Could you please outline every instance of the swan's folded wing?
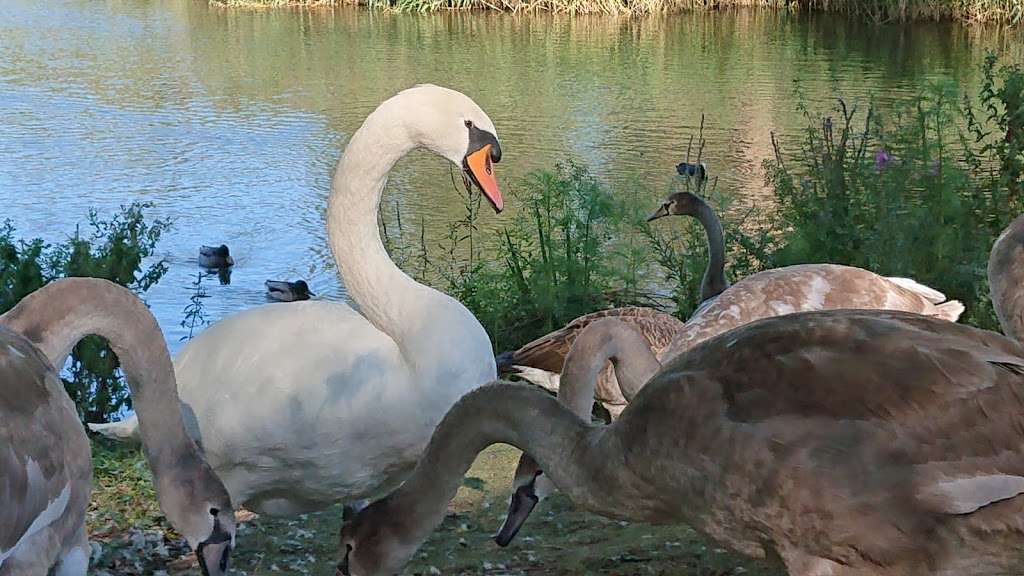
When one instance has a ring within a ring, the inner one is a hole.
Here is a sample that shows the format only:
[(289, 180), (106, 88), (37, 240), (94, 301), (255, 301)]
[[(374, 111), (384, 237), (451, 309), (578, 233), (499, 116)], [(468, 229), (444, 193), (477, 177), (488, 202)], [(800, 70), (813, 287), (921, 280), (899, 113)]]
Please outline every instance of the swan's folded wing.
[(804, 313), (762, 320), (720, 335), (701, 344), (666, 366), (666, 372), (699, 370), (718, 381), (728, 418), (738, 422), (754, 422), (782, 416), (894, 421), (917, 417), (926, 419), (928, 411), (947, 402), (977, 399), (981, 389), (994, 388), (1018, 405), (1017, 392), (1024, 396), (1024, 352), (1020, 345), (1000, 335), (913, 314), (898, 312), (848, 310)]
[(917, 500), (931, 510), (935, 512), (955, 515), (972, 513), (988, 505), (1016, 497), (1024, 492), (1024, 476), (1001, 474), (979, 474), (968, 477), (945, 479), (925, 484), (918, 491)]
[(526, 344), (514, 352), (501, 355), (503, 359), (499, 366), (499, 370), (511, 365), (527, 366), (560, 374), (566, 356), (579, 333), (592, 322), (602, 318), (616, 318), (636, 328), (648, 341), (656, 353), (668, 346), (677, 331), (682, 327), (683, 323), (673, 316), (655, 309), (643, 307), (623, 307), (594, 312), (577, 318), (565, 326)]
[(616, 439), (634, 447), (628, 458), (637, 474), (656, 479), (667, 476), (660, 465), (688, 452), (694, 467), (709, 477), (732, 475), (755, 487), (756, 500), (783, 511), (806, 510), (849, 521), (840, 531), (823, 534), (811, 520), (799, 536), (811, 552), (826, 557), (836, 549), (824, 542), (841, 542), (884, 564), (894, 561), (892, 551), (928, 537), (940, 514), (956, 514), (1003, 505), (1008, 512), (984, 525), (996, 530), (1006, 518), (1017, 518), (1024, 467), (1024, 348), (999, 334), (905, 312), (840, 310), (794, 314), (761, 320), (709, 339), (669, 362), (636, 396), (612, 429)]
[(16, 553), (18, 547), (32, 536), (60, 518), (66, 512), (71, 496), (71, 486), (62, 475), (47, 476), (40, 464), (33, 459), (16, 454), (13, 445), (5, 448), (0, 448), (0, 502), (5, 503), (0, 513), (0, 568), (8, 557)]
[(48, 424), (67, 425), (59, 412), (65, 407), (58, 404), (43, 380), (50, 366), (24, 340), (0, 327), (0, 566), (31, 536), (58, 519), (66, 511), (71, 495), (71, 488), (63, 469), (64, 446)]

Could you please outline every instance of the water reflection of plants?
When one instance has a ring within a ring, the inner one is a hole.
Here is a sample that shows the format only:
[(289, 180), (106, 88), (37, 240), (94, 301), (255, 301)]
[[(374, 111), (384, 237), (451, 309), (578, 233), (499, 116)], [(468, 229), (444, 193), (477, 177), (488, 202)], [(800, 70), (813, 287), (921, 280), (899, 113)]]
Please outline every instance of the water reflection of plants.
[(1024, 2), (1020, 0), (962, 0), (955, 2), (928, 0), (718, 0), (711, 2), (704, 0), (365, 0), (213, 0), (217, 4), (246, 7), (257, 6), (319, 6), (339, 4), (353, 4), (364, 5), (374, 9), (424, 13), (445, 10), (486, 9), (516, 13), (536, 11), (575, 14), (588, 14), (637, 15), (684, 11), (700, 11), (743, 8), (765, 8), (789, 11), (822, 11), (855, 15), (874, 23), (905, 22), (915, 20), (936, 20), (953, 19), (972, 22), (1008, 22), (1016, 24), (1024, 20)]

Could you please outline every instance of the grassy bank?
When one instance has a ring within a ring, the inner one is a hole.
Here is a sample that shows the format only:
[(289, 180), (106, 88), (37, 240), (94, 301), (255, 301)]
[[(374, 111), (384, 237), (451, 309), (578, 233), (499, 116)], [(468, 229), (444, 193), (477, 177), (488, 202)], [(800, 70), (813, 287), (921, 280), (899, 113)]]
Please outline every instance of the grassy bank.
[(877, 23), (904, 22), (920, 20), (953, 20), (965, 22), (997, 22), (1019, 24), (1024, 18), (1024, 0), (209, 0), (216, 4), (234, 7), (324, 6), (350, 4), (363, 5), (373, 8), (412, 12), (460, 9), (486, 9), (510, 12), (545, 12), (581, 14), (636, 15), (694, 11), (714, 11), (727, 9), (754, 8), (785, 10), (793, 12), (814, 11), (849, 14)]
[[(510, 548), (499, 548), (491, 538), (503, 518), (511, 480), (520, 452), (512, 447), (497, 444), (481, 454), (469, 472), (464, 486), (450, 505), (448, 515), (401, 574), (406, 575), (556, 575), (599, 574), (604, 575), (781, 576), (783, 571), (725, 551), (683, 526), (654, 526), (617, 522), (575, 509), (566, 498), (557, 495), (540, 505)], [(94, 540), (100, 543), (99, 561), (90, 573), (99, 576), (157, 574), (160, 569), (173, 576), (200, 576), (199, 568), (179, 537), (172, 533), (154, 508), (150, 487), (143, 480), (148, 474), (141, 454), (133, 449), (114, 449), (97, 443), (93, 451), (100, 454), (103, 467), (98, 470), (90, 522)], [(239, 576), (333, 574), (337, 558), (337, 536), (341, 523), (341, 510), (337, 508), (289, 519), (244, 516), (238, 535), (238, 547), (232, 555), (233, 572)], [(113, 515), (136, 528), (126, 533), (112, 534), (105, 532)], [(139, 486), (137, 491), (126, 490), (125, 486)]]

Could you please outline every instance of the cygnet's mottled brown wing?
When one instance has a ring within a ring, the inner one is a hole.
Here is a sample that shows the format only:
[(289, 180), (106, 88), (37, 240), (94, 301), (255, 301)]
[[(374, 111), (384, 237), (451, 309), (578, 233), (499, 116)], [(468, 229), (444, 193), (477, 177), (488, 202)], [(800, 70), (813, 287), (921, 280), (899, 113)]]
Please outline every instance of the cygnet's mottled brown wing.
[(669, 345), (677, 331), (682, 328), (683, 323), (672, 315), (651, 308), (641, 307), (624, 307), (598, 311), (579, 317), (562, 328), (536, 339), (513, 352), (503, 354), (499, 361), (499, 372), (505, 367), (516, 365), (528, 366), (560, 374), (566, 356), (580, 331), (595, 320), (611, 317), (621, 320), (638, 330), (648, 341), (656, 354)]
[(765, 318), (800, 312), (843, 309), (897, 310), (955, 320), (964, 307), (958, 302), (935, 303), (944, 295), (905, 279), (889, 279), (860, 268), (828, 264), (807, 264), (769, 270), (752, 275), (733, 285), (688, 321), (661, 355), (662, 359), (674, 357), (703, 341), (748, 323)]
[(50, 529), (76, 514), (83, 519), (91, 471), (89, 445), (72, 403), (48, 361), (36, 348), (18, 334), (0, 326), (0, 504), (0, 565), (16, 553), (18, 545), (42, 530)]
[(1019, 289), (1024, 283), (1024, 215), (1020, 215), (1010, 224), (997, 239), (991, 252), (988, 264), (988, 277), (990, 285), (992, 301), (1001, 304), (994, 307), (1004, 331), (1009, 335), (1024, 340), (1024, 301), (1024, 291)]
[(1007, 391), (1024, 391), (1024, 381), (1016, 367), (1024, 368), (1024, 349), (1016, 342), (996, 333), (913, 314), (897, 312), (847, 310), (819, 313), (806, 313), (760, 321), (716, 337), (667, 365), (673, 370), (699, 368), (720, 380), (728, 417), (736, 422), (755, 422), (783, 415), (816, 417), (899, 420), (915, 416), (953, 399), (976, 399), (978, 391), (996, 386)]
[[(772, 524), (776, 540), (789, 541), (821, 556), (844, 562), (868, 558), (882, 567), (910, 554), (924, 554), (934, 528), (954, 522), (975, 522), (987, 529), (1024, 531), (1024, 498), (1015, 497), (1024, 477), (1024, 348), (1001, 335), (933, 318), (898, 312), (841, 310), (798, 314), (762, 320), (712, 338), (671, 361), (644, 387), (616, 425), (624, 445), (639, 447), (637, 462), (686, 462), (711, 482), (731, 483), (729, 493), (713, 488), (701, 498), (729, 515), (715, 521), (715, 526), (748, 525), (753, 517)], [(654, 466), (643, 472), (655, 479), (672, 477), (671, 469)], [(965, 517), (956, 514), (973, 506), (978, 511)], [(728, 541), (732, 528), (714, 536)]]

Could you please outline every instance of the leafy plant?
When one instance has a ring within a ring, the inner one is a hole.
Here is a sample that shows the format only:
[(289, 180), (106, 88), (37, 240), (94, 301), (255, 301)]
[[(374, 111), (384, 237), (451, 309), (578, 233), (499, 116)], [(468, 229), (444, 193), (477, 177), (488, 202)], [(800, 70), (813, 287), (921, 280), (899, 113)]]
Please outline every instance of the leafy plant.
[[(85, 236), (76, 231), (75, 235), (66, 241), (51, 245), (40, 239), (27, 241), (14, 239), (14, 226), (8, 221), (0, 230), (0, 313), (12, 308), (21, 298), (52, 280), (63, 277), (103, 277), (141, 294), (153, 286), (167, 270), (162, 259), (144, 267), (143, 262), (154, 254), (155, 245), (171, 223), (160, 220), (146, 222), (144, 212), (150, 205), (141, 202), (124, 207), (109, 220), (102, 220), (95, 211), (90, 212), (88, 219), (91, 234)], [(76, 345), (66, 368), (65, 387), (75, 403), (83, 420), (91, 422), (105, 421), (122, 410), (131, 406), (131, 400), (116, 357), (105, 341), (96, 337), (87, 337)]]
[(582, 166), (570, 162), (557, 166), (555, 171), (531, 173), (513, 192), (523, 208), (500, 232), (495, 250), (497, 266), (481, 266), (474, 271), (473, 292), (468, 300), (486, 328), (494, 335), (498, 348), (512, 347), (563, 325), (578, 316), (601, 308), (647, 302), (650, 297), (637, 287), (637, 263), (623, 245), (632, 231), (625, 227), (626, 218), (609, 190), (603, 186)]
[(908, 276), (940, 290), (966, 304), (965, 321), (987, 328), (997, 328), (988, 298), (985, 271), (989, 250), (996, 236), (1024, 207), (1021, 187), (1024, 145), (1016, 135), (1024, 124), (1024, 76), (1018, 66), (996, 67), (994, 56), (989, 56), (983, 69), (985, 80), (980, 102), (986, 118), (982, 121), (968, 97), (960, 107), (953, 90), (935, 86), (885, 120), (871, 105), (861, 114), (841, 100), (832, 115), (816, 116), (804, 110), (809, 124), (797, 153), (785, 154), (776, 142), (776, 157), (765, 162), (767, 180), (778, 202), (777, 225), (780, 247), (767, 257), (770, 267), (806, 262), (831, 262), (863, 267), (887, 276)]
[(206, 318), (203, 300), (209, 296), (202, 285), (202, 281), (205, 276), (204, 272), (196, 272), (196, 278), (192, 283), (193, 291), (189, 299), (189, 303), (183, 310), (183, 318), (179, 326), (188, 329), (188, 334), (182, 337), (181, 341), (191, 340), (196, 327), (208, 325), (210, 321)]

